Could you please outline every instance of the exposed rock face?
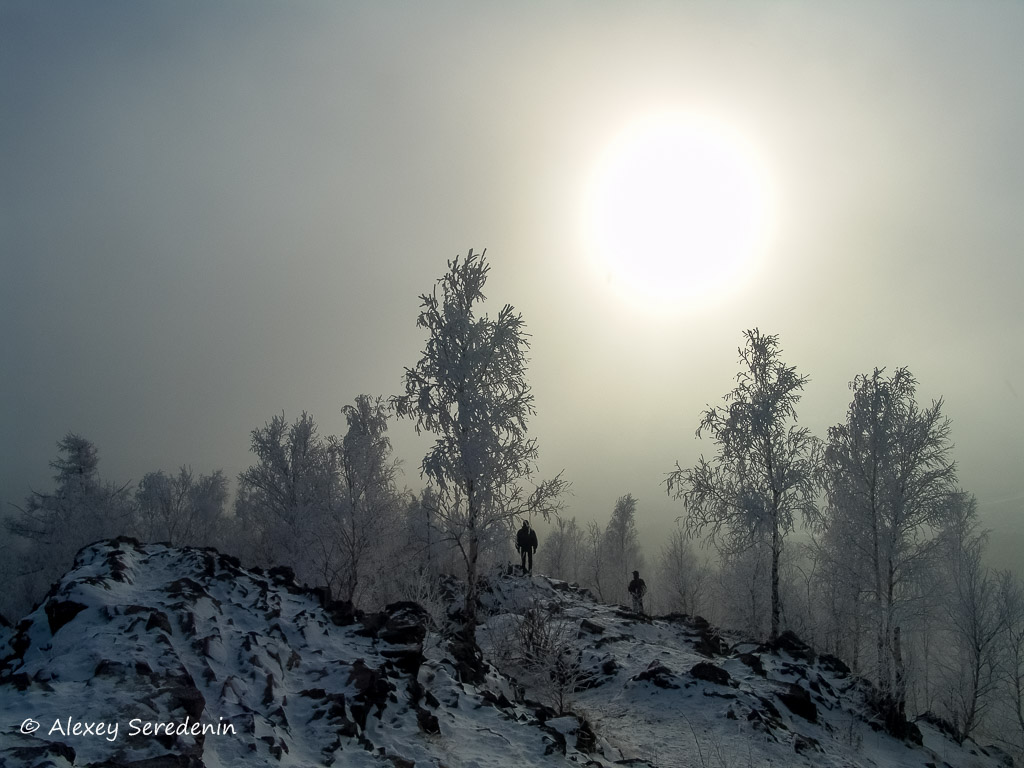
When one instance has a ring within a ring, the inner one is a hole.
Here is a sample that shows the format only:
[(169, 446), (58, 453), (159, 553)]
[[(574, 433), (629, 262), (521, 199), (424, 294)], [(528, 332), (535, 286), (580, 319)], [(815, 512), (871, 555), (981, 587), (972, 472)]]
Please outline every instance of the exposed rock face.
[(695, 678), (722, 686), (728, 686), (731, 682), (731, 676), (726, 670), (713, 664), (706, 662), (700, 662), (691, 668), (690, 673)]
[[(924, 768), (937, 752), (950, 764), (997, 768), (1000, 757), (950, 741), (934, 721), (911, 723), (836, 658), (820, 655), (790, 632), (763, 646), (693, 617), (646, 618), (596, 602), (587, 591), (544, 577), (499, 577), (482, 584), (477, 636), (447, 633), (416, 603), (400, 602), (367, 614), (296, 583), (290, 569), (250, 570), (213, 550), (179, 549), (121, 539), (83, 548), (73, 568), (34, 611), (0, 637), (0, 766), (142, 768), (218, 766), (476, 765), (480, 768), (635, 765), (650, 768), (669, 755), (680, 765), (700, 765), (710, 753), (725, 765), (864, 765), (852, 744), (870, 742), (901, 753), (901, 765)], [(526, 611), (542, 606), (550, 642), (533, 648), (532, 663), (549, 659), (524, 677), (500, 674), (492, 665), (515, 656), (515, 630)], [(463, 601), (456, 581), (445, 582), (452, 618)]]
[(665, 689), (676, 689), (680, 687), (675, 681), (675, 675), (668, 667), (655, 661), (650, 664), (647, 668), (632, 678), (635, 681), (644, 681), (649, 682), (657, 687)]
[(817, 723), (818, 719), (817, 707), (811, 699), (810, 693), (799, 685), (791, 684), (788, 690), (778, 694), (779, 699), (785, 704), (790, 711), (811, 723)]
[[(208, 549), (179, 549), (120, 539), (83, 548), (73, 569), (50, 593), (41, 607), (5, 635), (7, 656), (0, 663), (0, 716), (5, 735), (0, 745), (0, 765), (141, 767), (225, 765), (346, 765), (353, 750), (391, 765), (433, 764), (450, 759), (447, 746), (429, 740), (460, 732), (500, 733), (509, 764), (567, 765), (561, 753), (538, 761), (552, 737), (531, 722), (527, 711), (504, 696), (509, 687), (484, 661), (478, 648), (465, 641), (457, 654), (432, 628), (428, 613), (416, 603), (395, 603), (370, 616), (295, 583), (291, 569), (246, 570), (234, 559)], [(28, 712), (40, 726), (33, 734), (6, 727), (24, 720)]]
[(62, 600), (51, 599), (46, 603), (44, 608), (48, 621), (51, 634), (56, 634), (58, 630), (64, 626), (69, 622), (80, 612), (86, 609), (87, 605), (70, 600)]

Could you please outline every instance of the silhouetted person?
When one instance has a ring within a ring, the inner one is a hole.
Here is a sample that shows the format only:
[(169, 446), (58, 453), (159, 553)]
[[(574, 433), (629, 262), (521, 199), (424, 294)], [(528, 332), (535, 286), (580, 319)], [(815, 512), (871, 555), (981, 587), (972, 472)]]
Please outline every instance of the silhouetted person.
[(635, 570), (633, 573), (633, 578), (627, 587), (632, 600), (633, 608), (634, 612), (644, 615), (643, 599), (647, 590), (646, 584), (642, 578), (640, 578), (639, 572)]
[(538, 546), (538, 541), (536, 533), (531, 528), (528, 521), (524, 521), (516, 536), (516, 548), (521, 553), (522, 567), (525, 573), (532, 573), (533, 555)]

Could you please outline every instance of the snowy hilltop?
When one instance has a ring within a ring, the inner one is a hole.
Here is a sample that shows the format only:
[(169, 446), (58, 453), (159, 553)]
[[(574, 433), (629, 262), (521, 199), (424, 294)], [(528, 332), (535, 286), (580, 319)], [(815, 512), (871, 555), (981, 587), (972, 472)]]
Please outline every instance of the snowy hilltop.
[(790, 634), (771, 646), (745, 642), (689, 617), (643, 618), (620, 607), (604, 605), (573, 585), (540, 576), (497, 574), (488, 579), (480, 596), (480, 653), (446, 630), (444, 617), (460, 610), (457, 583), (449, 582), (442, 607), (397, 602), (379, 613), (362, 614), (295, 583), (288, 569), (251, 570), (211, 549), (183, 549), (119, 539), (87, 546), (38, 608), (13, 627), (0, 627), (0, 766), (395, 766), (679, 766), (1006, 766), (1001, 754), (966, 741), (962, 748), (942, 734), (941, 726), (919, 721), (896, 739), (871, 709), (871, 688), (835, 658), (819, 655)]

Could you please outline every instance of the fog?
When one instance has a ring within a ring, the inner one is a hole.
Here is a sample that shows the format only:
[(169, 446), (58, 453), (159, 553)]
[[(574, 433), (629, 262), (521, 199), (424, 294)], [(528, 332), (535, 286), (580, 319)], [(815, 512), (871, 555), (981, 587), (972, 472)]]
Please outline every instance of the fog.
[[(908, 366), (918, 379), (920, 401), (944, 397), (963, 488), (977, 495), (995, 565), (1016, 565), (1023, 545), (1022, 350), (1024, 111), (1019, 82), (1024, 6), (1016, 4), (711, 4), (409, 5), (362, 3), (81, 3), (0, 1), (0, 328), (0, 501), (19, 504), (30, 488), (47, 489), (58, 439), (75, 431), (99, 446), (101, 475), (124, 482), (184, 464), (234, 477), (250, 463), (249, 433), (277, 414), (313, 413), (324, 434), (344, 431), (340, 408), (361, 393), (394, 394), (425, 343), (415, 324), (418, 302), (456, 254), (488, 248), (491, 305), (514, 304), (532, 336), (530, 376), (538, 412), (529, 425), (539, 443), (542, 475), (563, 470), (574, 487), (567, 514), (606, 520), (617, 497), (631, 491), (639, 500), (638, 525), (651, 546), (682, 511), (661, 485), (667, 472), (711, 449), (694, 438), (700, 411), (732, 388), (744, 328), (779, 334), (786, 361), (810, 376), (799, 419), (819, 435), (844, 417), (852, 377), (878, 367)], [(597, 157), (634, 116), (680, 109), (708, 112), (750, 138), (772, 181), (778, 209), (772, 240), (739, 289), (654, 311), (625, 300), (584, 247), (580, 207)], [(408, 486), (417, 487), (425, 441), (400, 422), (391, 431)]]

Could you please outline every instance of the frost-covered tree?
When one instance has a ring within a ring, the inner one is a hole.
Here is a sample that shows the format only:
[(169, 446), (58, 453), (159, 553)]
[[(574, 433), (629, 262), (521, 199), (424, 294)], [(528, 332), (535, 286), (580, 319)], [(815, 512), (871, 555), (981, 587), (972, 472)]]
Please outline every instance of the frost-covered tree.
[[(101, 479), (98, 472), (99, 456), (96, 448), (88, 439), (69, 432), (58, 444), (59, 456), (49, 464), (55, 471), (53, 478), (55, 485), (52, 494), (32, 491), (22, 507), (14, 506), (15, 512), (4, 520), (4, 527), (19, 543), (19, 561), (16, 576), (23, 585), (23, 594), (36, 600), (48, 584), (71, 566), (76, 552), (83, 546), (99, 539), (129, 533), (133, 525), (133, 511), (127, 485), (119, 486)], [(19, 605), (19, 610), (29, 606)]]
[(591, 519), (588, 523), (584, 540), (586, 571), (585, 585), (597, 595), (598, 600), (604, 602), (606, 589), (607, 549), (604, 533), (599, 523)]
[(725, 554), (734, 554), (766, 542), (770, 546), (771, 638), (778, 636), (781, 618), (779, 583), (779, 564), (785, 536), (793, 530), (798, 514), (809, 520), (816, 516), (815, 493), (815, 441), (807, 429), (796, 426), (796, 407), (808, 378), (782, 362), (777, 336), (763, 334), (757, 329), (745, 331), (745, 345), (738, 350), (742, 367), (737, 377), (737, 386), (725, 396), (725, 407), (707, 407), (696, 433), (698, 438), (706, 434), (712, 438), (719, 452), (710, 460), (700, 457), (695, 467), (684, 469), (678, 463), (666, 480), (668, 494), (683, 501), (688, 511), (685, 521), (689, 533), (702, 533)]
[(863, 639), (866, 628), (871, 627), (864, 563), (845, 543), (846, 539), (841, 529), (833, 526), (815, 532), (809, 546), (810, 556), (815, 562), (816, 588), (820, 609), (816, 616), (818, 624), (817, 633), (825, 650), (844, 659), (858, 673), (863, 665)]
[(946, 652), (938, 658), (944, 679), (944, 710), (955, 729), (955, 736), (960, 743), (973, 735), (988, 713), (998, 689), (1003, 636), (1010, 619), (1004, 595), (1012, 589), (1009, 575), (991, 570), (984, 565), (983, 556), (987, 541), (987, 532), (978, 530), (976, 499), (961, 493), (955, 500), (952, 519), (941, 537), (942, 560), (946, 564), (942, 571), (948, 586), (948, 596), (944, 603), (947, 625)]
[(770, 541), (761, 540), (746, 549), (724, 552), (717, 573), (717, 604), (707, 617), (713, 621), (741, 631), (750, 636), (763, 636), (769, 627), (768, 623), (771, 603), (771, 591), (770, 580), (772, 557)]
[(438, 506), (436, 492), (428, 485), (421, 493), (413, 495), (407, 500), (404, 515), (404, 538), (403, 547), (405, 564), (418, 575), (423, 574), (430, 578), (434, 579), (441, 574), (454, 572), (455, 564), (453, 557), (452, 544), (448, 539), (437, 517)]
[(431, 293), (422, 295), (417, 325), (429, 334), (420, 362), (404, 371), (404, 394), (392, 399), (399, 416), (413, 419), (418, 432), (431, 432), (436, 441), (423, 460), (420, 471), (436, 488), (438, 522), (460, 551), (466, 568), (465, 629), (469, 640), (475, 638), (479, 567), (482, 543), (500, 533), (506, 539), (516, 518), (538, 514), (546, 519), (559, 509), (559, 497), (567, 486), (561, 475), (528, 488), (538, 456), (536, 440), (527, 437), (527, 420), (534, 412), (534, 399), (526, 379), (528, 340), (521, 315), (507, 304), (493, 317), (477, 314), (489, 268), (484, 252), (476, 255), (470, 250), (466, 257), (448, 261), (448, 270)]
[(901, 617), (900, 610), (912, 594), (922, 569), (927, 568), (935, 552), (937, 534), (951, 513), (956, 481), (955, 466), (950, 457), (949, 421), (943, 416), (941, 399), (922, 409), (915, 400), (916, 381), (905, 367), (886, 378), (882, 369), (855, 378), (851, 385), (853, 396), (845, 422), (829, 429), (820, 472), (827, 500), (824, 525), (839, 545), (849, 578), (857, 580), (859, 589), (872, 603), (877, 683), (882, 694), (902, 712), (906, 692), (901, 651), (897, 638)]
[(191, 468), (182, 466), (177, 475), (168, 476), (163, 471), (151, 472), (144, 476), (136, 489), (135, 496), (139, 536), (148, 541), (165, 541), (177, 546), (213, 546), (225, 520), (224, 515), (228, 493), (227, 480), (221, 471), (195, 477)]
[(644, 565), (639, 544), (635, 519), (638, 501), (629, 493), (617, 499), (610, 519), (604, 533), (604, 542), (607, 569), (606, 582), (609, 596), (625, 603), (628, 598), (627, 586), (633, 570), (642, 570)]
[(318, 433), (315, 421), (305, 412), (290, 425), (282, 413), (251, 433), (251, 449), (258, 461), (240, 474), (235, 506), (238, 525), (248, 544), (247, 556), (260, 565), (289, 565), (304, 579), (320, 582), (324, 574), (317, 572), (309, 557), (314, 545), (316, 532), (337, 500), (337, 475), (334, 456), (327, 443)]
[(1006, 619), (1006, 631), (1004, 635), (1003, 650), (1004, 665), (1001, 677), (1004, 706), (1001, 711), (1004, 716), (1005, 730), (1000, 741), (1013, 749), (1019, 758), (1024, 756), (1024, 586), (1018, 577), (1008, 577), (1001, 593), (1002, 610)]
[(539, 552), (539, 565), (544, 572), (555, 578), (576, 582), (581, 580), (585, 558), (585, 532), (578, 524), (575, 517), (568, 519), (561, 517), (555, 520), (555, 526), (548, 536)]
[(383, 400), (363, 394), (357, 397), (354, 405), (346, 405), (342, 410), (347, 422), (347, 431), (342, 439), (332, 438), (329, 442), (340, 485), (324, 527), (315, 534), (322, 556), (322, 571), (328, 575), (327, 586), (340, 595), (341, 599), (353, 602), (375, 554), (386, 549), (388, 531), (392, 532), (398, 527), (400, 500), (396, 485), (398, 462), (391, 458), (391, 445), (387, 435), (387, 411)]
[(665, 608), (670, 612), (678, 612), (686, 614), (697, 614), (705, 601), (713, 574), (709, 563), (705, 560), (699, 560), (691, 545), (689, 538), (683, 528), (675, 527), (660, 551), (658, 563), (658, 574), (659, 592), (665, 602)]

